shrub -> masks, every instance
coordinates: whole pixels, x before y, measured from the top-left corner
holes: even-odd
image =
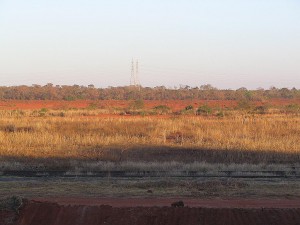
[[[60,112],[58,115],[58,116],[63,117],[65,117],[65,113],[64,112]]]
[[[158,114],[160,114],[160,115],[169,113],[171,110],[168,106],[164,105],[160,105],[156,106],[152,109]]]
[[[252,108],[252,104],[250,100],[244,99],[239,101],[238,102],[237,109],[246,110],[248,110]]]
[[[285,108],[286,113],[295,113],[300,112],[300,105],[296,104],[289,104],[291,105],[287,105]]]
[[[17,130],[16,126],[13,124],[11,124],[6,126],[5,125],[4,130],[6,132],[10,132],[8,133],[12,132],[16,132]]]
[[[180,115],[194,114],[194,107],[191,105],[186,106],[182,111],[181,109],[178,113],[177,111],[177,114]]]
[[[260,114],[264,114],[268,112],[268,109],[269,107],[265,105],[261,105],[263,106],[259,106],[255,107],[254,112],[255,113]]]
[[[141,109],[145,108],[144,107],[144,101],[141,99],[139,99],[134,101],[130,104],[129,108],[132,109],[136,110]]]
[[[185,109],[186,111],[190,111],[194,109],[195,108],[191,105],[189,105],[185,107]]]
[[[202,105],[204,106],[200,106],[197,110],[196,114],[199,115],[210,115],[212,113],[212,109],[207,105]]]
[[[220,111],[216,113],[216,116],[220,118],[225,116],[225,113],[222,111]]]
[[[0,199],[0,210],[13,210],[17,212],[19,212],[19,210],[23,203],[23,199],[21,197],[15,196],[11,196],[13,197],[9,197],[4,199]]]
[[[87,108],[89,110],[94,110],[98,108],[97,104],[95,103],[90,103]]]
[[[45,116],[48,111],[48,109],[46,108],[42,108],[39,112],[39,116]]]

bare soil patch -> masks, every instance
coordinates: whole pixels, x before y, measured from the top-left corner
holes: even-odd
[[[11,210],[0,210],[0,225],[11,225],[15,223],[17,218],[17,216],[16,212],[15,212]]]
[[[45,198],[39,197],[41,198],[35,198],[32,200],[39,202],[54,202],[60,205],[79,205],[92,206],[109,205],[113,207],[166,207],[170,206],[174,202],[183,201],[185,206],[190,207],[215,208],[259,208],[257,209],[266,208],[300,208],[300,199],[241,199],[237,198],[229,199],[203,199],[178,197],[170,198],[112,198],[108,197],[104,198],[86,198],[75,197],[77,198],[69,197],[57,197]]]
[[[21,211],[17,224],[22,225],[38,225],[42,224],[47,225],[77,225],[86,224],[93,225],[99,224],[122,225],[156,225],[160,224],[169,225],[195,225],[204,224],[208,225],[229,224],[242,224],[246,225],[254,224],[263,225],[268,224],[279,225],[294,225],[299,224],[300,218],[300,208],[237,208],[223,208],[219,205],[218,208],[188,207],[177,208],[164,206],[140,207],[118,207],[107,205],[62,205],[51,202],[47,202],[29,201]]]

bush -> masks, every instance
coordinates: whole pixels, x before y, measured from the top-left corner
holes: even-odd
[[[178,112],[176,113],[179,115],[183,115],[194,114],[194,107],[191,105],[186,106],[183,110],[181,110]]]
[[[9,124],[11,125],[8,125],[4,127],[4,131],[10,133],[18,131],[17,130],[16,126],[13,124]]]
[[[189,105],[185,107],[185,109],[186,111],[190,111],[194,109],[195,108],[191,105]]]
[[[3,198],[5,199],[0,199],[0,210],[13,210],[17,212],[19,212],[19,210],[23,203],[23,199],[21,197],[15,196],[11,196],[13,197]]]
[[[238,102],[237,109],[246,110],[247,110],[251,109],[253,105],[252,104],[250,100],[244,99],[239,101]]]
[[[134,101],[130,104],[129,108],[132,109],[136,110],[141,109],[145,108],[144,107],[144,101],[141,99],[139,99]]]
[[[202,105],[204,106],[200,106],[197,110],[196,114],[199,115],[210,115],[212,113],[212,109],[207,105]]]
[[[216,113],[216,116],[220,118],[224,117],[225,115],[226,114],[222,111],[220,111]]]
[[[160,114],[160,115],[169,113],[171,110],[168,106],[164,105],[160,105],[156,106],[152,109],[158,114]]]
[[[287,105],[285,108],[286,113],[295,113],[300,112],[300,105],[296,104],[289,104],[291,105]]]
[[[90,103],[87,108],[89,110],[94,110],[98,108],[97,104],[95,103]]]
[[[39,112],[39,116],[45,116],[48,111],[48,109],[46,108],[42,108]]]
[[[261,106],[259,106],[255,107],[254,112],[255,113],[260,114],[264,114],[268,112],[268,108],[270,107],[263,105]]]
[[[60,112],[58,115],[58,116],[63,117],[65,117],[65,113],[64,112]]]

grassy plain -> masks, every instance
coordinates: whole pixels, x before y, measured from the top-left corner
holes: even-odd
[[[2,158],[37,159],[45,158],[90,160],[119,162],[124,161],[204,161],[212,163],[294,163],[298,161],[300,156],[300,117],[298,113],[288,113],[275,109],[268,109],[268,113],[250,113],[244,110],[231,110],[218,107],[211,115],[195,115],[194,111],[184,110],[173,112],[154,114],[152,109],[132,110],[135,115],[126,115],[123,108],[99,108],[94,104],[89,103],[88,107],[81,109],[73,108],[64,110],[43,108],[38,110],[29,109],[17,110],[0,110],[0,154]]]
[[[83,196],[87,197],[108,196],[144,196],[148,197],[171,196],[181,196],[205,198],[256,197],[299,197],[300,127],[300,114],[297,105],[279,101],[278,105],[266,107],[256,103],[249,108],[237,109],[238,103],[233,101],[227,102],[209,102],[204,104],[197,102],[148,102],[140,108],[134,106],[134,102],[115,102],[116,105],[108,105],[104,102],[44,102],[9,101],[0,103],[0,161],[0,197],[12,194],[28,197],[45,196]],[[45,176],[22,177],[22,173],[16,176],[5,175],[5,171],[45,171]],[[95,175],[99,172],[121,171],[135,176],[130,177],[103,177]],[[49,170],[64,171],[63,176],[49,176]],[[143,176],[139,177],[138,171],[152,171],[152,177]],[[196,176],[189,176],[186,171],[195,172]],[[200,112],[196,109],[204,105]],[[160,175],[160,171],[166,171]]]
[[[101,159],[102,149],[119,149],[123,151],[136,147],[155,147],[159,148],[168,147],[176,147],[201,149],[239,150],[241,154],[248,151],[256,151],[288,153],[300,154],[300,117],[281,115],[268,116],[240,117],[231,117],[222,118],[208,117],[186,116],[159,118],[151,117],[120,117],[114,118],[88,117],[24,117],[0,118],[0,147],[1,155],[23,157],[82,157],[86,158],[93,157]]]

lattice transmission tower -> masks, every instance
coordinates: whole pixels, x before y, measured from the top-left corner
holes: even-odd
[[[140,87],[139,76],[139,64],[138,60],[136,60],[132,59],[131,66],[131,74],[130,85],[133,86]]]

